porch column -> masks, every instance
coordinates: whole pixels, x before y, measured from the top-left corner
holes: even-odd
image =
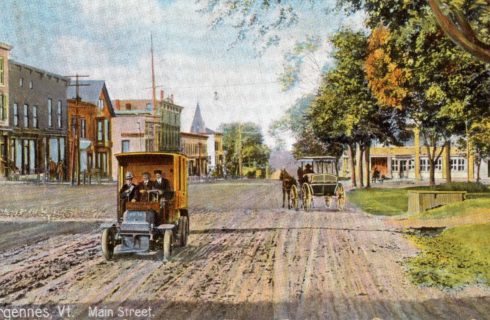
[[[392,159],[391,155],[388,155],[387,158],[387,176],[390,176],[388,177],[393,178],[392,169]]]
[[[468,151],[467,158],[467,178],[468,182],[474,181],[474,169],[475,159],[473,153]],[[466,150],[471,150],[472,148],[471,143],[471,139],[468,139],[468,149]]]
[[[442,178],[445,179],[447,178],[447,170],[451,170],[449,154],[447,146],[443,146],[444,149],[442,153]]]

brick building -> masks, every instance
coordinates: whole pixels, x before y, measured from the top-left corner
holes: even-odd
[[[68,107],[68,115],[69,123],[68,140],[69,178],[73,172],[82,174],[91,173],[99,175],[103,178],[106,177],[112,177],[112,149],[113,145],[111,132],[112,124],[112,120],[115,114],[105,82],[101,80],[90,80],[86,81],[79,81],[79,96],[77,102],[76,91],[76,87],[74,83],[67,89]],[[80,135],[80,148],[77,147],[77,129]],[[80,149],[80,162],[78,163],[77,149]]]
[[[206,176],[208,171],[208,151],[207,147],[208,143],[208,136],[204,134],[181,132],[181,136],[182,150],[184,154],[188,157],[188,171],[189,176]]]
[[[0,180],[7,178],[9,172],[8,168],[13,165],[8,157],[9,145],[9,134],[11,131],[9,120],[9,64],[8,64],[11,47],[0,42]]]
[[[56,162],[60,161],[66,165],[66,141],[67,119],[66,89],[69,79],[58,75],[8,59],[11,48],[3,43],[0,47],[0,149],[1,156],[0,173],[0,180],[15,176],[39,177],[47,175],[50,160]]]
[[[157,108],[153,108],[152,100],[146,99],[118,99],[113,101],[116,116],[113,120],[113,126],[112,137],[114,145],[113,149],[114,153],[142,151],[164,151],[175,152],[180,151],[180,118],[183,107],[176,105],[171,97],[164,99],[163,91],[161,90],[160,99],[157,103]],[[117,163],[115,157],[113,159],[113,177],[116,178]]]

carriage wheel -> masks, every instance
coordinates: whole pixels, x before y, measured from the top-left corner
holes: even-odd
[[[307,211],[311,209],[312,205],[312,200],[313,194],[311,186],[307,183],[304,183],[302,187],[302,195],[303,207],[305,211]]]
[[[292,185],[291,190],[290,197],[292,208],[296,209],[297,211],[299,204],[299,200],[298,189],[296,185]]]
[[[187,245],[188,239],[188,217],[186,216],[181,216],[179,219],[179,233],[180,239],[179,237],[180,242],[180,246],[184,247]]]
[[[339,183],[337,186],[336,190],[337,202],[337,206],[338,210],[343,211],[345,207],[346,201],[346,193],[344,188],[342,184]]]

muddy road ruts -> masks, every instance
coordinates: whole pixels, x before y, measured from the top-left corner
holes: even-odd
[[[69,218],[63,216],[63,203],[55,201],[56,221],[47,221],[48,207],[26,218],[24,213],[9,216],[6,212],[20,210],[21,200],[2,207],[0,230],[0,305],[37,305],[51,307],[61,304],[73,305],[77,319],[88,318],[88,306],[153,308],[155,319],[371,319],[375,317],[386,319],[486,319],[490,313],[490,293],[487,287],[470,286],[458,291],[447,292],[436,288],[422,288],[411,284],[403,269],[403,260],[417,252],[412,245],[387,218],[371,216],[349,207],[344,213],[326,209],[318,198],[314,211],[308,212],[281,209],[282,197],[279,184],[259,182],[227,183],[190,185],[191,232],[188,247],[176,249],[173,259],[166,263],[159,262],[154,256],[121,256],[109,263],[102,258],[99,246],[101,221],[113,218],[115,204],[104,204],[99,211],[95,203],[112,201],[108,196],[114,192],[112,185],[83,192],[94,204],[93,208],[82,199],[77,200],[75,188],[66,191],[72,202],[66,204]],[[34,189],[29,201],[36,201],[36,196],[45,198],[53,195],[34,186],[22,187]]]

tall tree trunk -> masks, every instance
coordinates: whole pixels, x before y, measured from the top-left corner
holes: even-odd
[[[371,186],[370,180],[371,176],[370,171],[371,171],[370,162],[370,143],[369,141],[366,145],[365,149],[364,154],[366,173],[366,188],[370,188]]]
[[[481,163],[481,158],[478,158],[476,161],[477,177],[476,182],[479,183],[480,183],[481,179],[480,173]]]
[[[451,163],[450,159],[451,151],[451,141],[448,139],[445,144],[446,150],[445,169],[446,179],[446,183],[450,183],[452,182],[451,171]]]
[[[351,172],[351,179],[352,185],[353,187],[357,187],[356,175],[355,170],[356,172],[356,154],[355,145],[348,144],[349,153],[349,157]]]
[[[337,177],[339,176],[339,168],[338,164],[341,158],[342,157],[336,157],[335,166],[334,166]]]
[[[434,186],[435,184],[435,161],[431,159],[430,161],[429,159],[429,163],[430,167],[429,170],[430,174],[429,179],[429,184],[430,186]]]
[[[423,134],[424,138],[424,143],[426,147],[427,151],[429,166],[429,185],[432,186],[436,185],[435,181],[435,165],[442,153],[444,149],[445,148],[440,148],[438,155],[437,152],[437,143],[438,139],[439,139],[437,135],[430,135],[428,138],[425,133]]]
[[[360,143],[359,145],[358,166],[359,185],[362,189],[364,187],[364,183],[363,166],[363,154],[364,148]]]

